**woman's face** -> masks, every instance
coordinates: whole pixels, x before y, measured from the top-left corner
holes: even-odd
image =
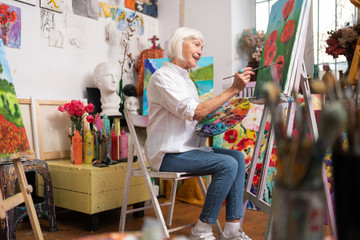
[[[184,60],[181,60],[180,63],[181,67],[185,69],[190,69],[196,67],[196,65],[198,61],[201,57],[202,55],[203,43],[201,40],[197,39],[192,39],[188,40],[185,40],[182,45],[182,52]]]

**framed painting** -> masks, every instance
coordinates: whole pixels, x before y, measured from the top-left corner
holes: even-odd
[[[132,10],[139,12],[152,17],[156,18],[158,13],[157,8],[157,0],[140,1],[132,0],[125,0],[125,7]]]
[[[36,1],[38,0],[15,0],[17,1],[29,4],[30,5],[36,6]]]
[[[21,42],[21,9],[17,7],[10,5],[2,3],[0,3],[0,9],[3,9],[0,13],[1,23],[1,32],[0,39],[2,39],[3,45],[10,47],[16,48],[20,48]]]
[[[198,62],[196,67],[190,70],[189,77],[192,79],[196,86],[201,102],[211,99],[213,96],[213,71],[214,61],[213,57],[202,57]],[[146,96],[147,88],[151,75],[158,69],[162,66],[164,62],[170,61],[170,58],[160,58],[156,59],[146,59],[144,66],[145,66],[144,71],[144,81],[143,104],[143,115],[148,115],[148,104]]]
[[[296,50],[299,44],[298,40],[299,36],[298,26],[302,20],[302,16],[306,0],[278,0],[272,7],[271,12],[264,42],[265,41],[260,62],[260,67],[278,62],[274,65],[272,67],[259,69],[258,71],[254,95],[257,99],[263,97],[262,90],[263,84],[270,81],[279,84],[284,94],[289,95],[291,90],[290,86],[293,86],[294,79],[291,74],[291,69],[296,57],[303,57],[301,56],[296,56]]]
[[[20,106],[16,94],[10,70],[4,49],[4,46],[2,40],[0,40],[0,163],[6,162],[16,158],[26,157],[32,154],[29,144],[21,113]]]
[[[57,12],[58,12],[62,13],[64,10],[64,0],[40,0],[40,7]]]

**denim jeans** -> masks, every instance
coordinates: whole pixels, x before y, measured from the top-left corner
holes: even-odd
[[[229,221],[241,218],[243,218],[243,193],[245,181],[245,165],[244,156],[240,151],[228,149],[213,148],[213,152],[207,152],[199,150],[193,150],[181,153],[166,153],[161,164],[160,171],[177,172],[186,172],[204,175],[212,175],[212,180],[208,188],[204,205],[201,213],[199,219],[206,223],[215,224],[219,214],[222,204],[226,198],[226,220]]]

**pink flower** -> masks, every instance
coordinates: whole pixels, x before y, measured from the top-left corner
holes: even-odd
[[[86,118],[86,120],[90,123],[94,122],[94,117],[92,115],[88,115]]]
[[[93,112],[94,108],[94,105],[91,103],[90,103],[85,107],[85,111],[89,113]]]
[[[60,112],[65,112],[65,108],[63,106],[59,106],[58,109]]]

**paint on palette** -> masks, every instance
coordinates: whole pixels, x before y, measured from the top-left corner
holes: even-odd
[[[213,113],[209,115],[202,120],[198,122],[195,129],[197,134],[202,137],[209,137],[217,135],[229,130],[241,122],[246,116],[249,110],[250,106],[250,102],[245,98],[237,98],[231,100],[218,109]]]

